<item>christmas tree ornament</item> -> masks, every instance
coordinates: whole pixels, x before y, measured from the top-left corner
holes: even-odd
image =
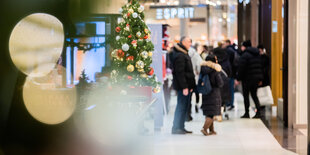
[[[118,32],[122,31],[121,30],[121,28],[120,27],[116,27],[115,31]]]
[[[116,50],[118,49],[114,50],[111,52],[111,56],[115,58],[116,58],[118,54],[118,50]]]
[[[153,52],[148,52],[148,56],[151,57],[153,56]]]
[[[140,6],[138,9],[139,14],[140,13],[144,11],[144,6]]]
[[[130,13],[134,13],[134,10],[133,9],[129,9],[128,12]]]
[[[134,60],[134,56],[129,56],[125,59],[128,61],[133,61]]]
[[[139,75],[143,78],[147,78],[148,77],[147,74],[144,73],[144,74]]]
[[[116,36],[116,41],[119,41],[120,37],[121,36]]]
[[[129,45],[125,43],[125,44],[122,45],[122,50],[124,51],[128,51],[129,49]]]
[[[145,67],[143,66],[145,65],[143,61],[140,60],[136,62],[136,68],[140,69]]]
[[[134,12],[132,15],[133,18],[137,18],[138,16],[138,14]]]
[[[133,72],[135,68],[134,67],[133,65],[129,64],[127,67],[127,71],[129,72]]]
[[[117,60],[121,62],[123,62],[124,59],[120,57],[117,57]]]
[[[147,35],[149,32],[149,30],[148,29],[144,29],[144,31]]]
[[[141,36],[141,32],[140,31],[136,33],[136,36],[139,37]]]
[[[126,24],[125,30],[128,31],[130,31],[130,25],[128,24]]]
[[[128,12],[127,15],[127,17],[130,17],[131,13]]]
[[[148,52],[144,51],[142,52],[140,53],[142,54],[140,54],[142,58],[147,59],[148,57]]]
[[[120,23],[124,22],[124,19],[122,18],[118,18],[118,24],[122,24]]]
[[[131,43],[135,49],[137,46],[137,40],[133,40]]]
[[[139,71],[137,72],[139,72],[143,73],[144,71],[144,69],[142,68],[137,70]]]
[[[122,50],[118,50],[117,55],[119,58],[123,58],[125,54]]]
[[[148,35],[146,35],[145,34],[144,39],[148,39]]]
[[[130,36],[129,34],[128,38],[132,38],[131,34]]]
[[[152,76],[154,73],[154,69],[151,67],[149,67],[150,71],[148,73],[149,76]]]
[[[160,87],[159,86],[155,86],[157,87],[153,88],[153,92],[155,93],[159,93],[160,91]]]

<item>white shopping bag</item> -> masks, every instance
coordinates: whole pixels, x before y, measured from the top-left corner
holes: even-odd
[[[260,105],[263,106],[273,105],[274,103],[274,102],[270,86],[264,86],[266,87],[262,87],[258,88],[257,93],[258,98],[260,102]],[[254,104],[254,102],[250,94],[250,103],[253,104]]]

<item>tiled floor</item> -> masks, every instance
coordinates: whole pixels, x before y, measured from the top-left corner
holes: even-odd
[[[284,150],[260,119],[239,119],[239,116],[244,112],[243,107],[239,105],[238,110],[229,113],[231,119],[215,123],[215,128],[219,135],[211,136],[203,136],[200,132],[204,119],[201,112],[197,114],[193,114],[195,120],[186,124],[186,128],[195,132],[191,135],[170,135],[173,117],[173,112],[175,108],[176,101],[176,97],[172,97],[171,106],[171,110],[168,116],[165,117],[165,125],[161,133],[156,134],[155,151],[155,155],[204,155],[208,154],[212,155],[214,154],[219,155],[223,154],[250,155],[292,155],[296,153]],[[241,98],[237,95],[237,100]],[[254,113],[250,114],[254,116]]]

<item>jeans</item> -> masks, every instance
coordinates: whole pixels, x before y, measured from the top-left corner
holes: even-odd
[[[250,104],[249,99],[249,94],[251,93],[252,98],[255,104],[257,111],[257,113],[260,113],[260,104],[259,100],[257,96],[257,92],[259,80],[250,80],[248,81],[242,81],[243,93],[245,109],[245,111],[248,115],[249,111]]]
[[[181,130],[185,129],[185,122],[188,111],[189,105],[190,105],[190,101],[191,93],[189,92],[190,93],[186,96],[183,95],[183,90],[178,90],[177,99],[177,104],[174,116],[173,126],[172,130],[176,130],[180,129]]]
[[[234,105],[234,91],[235,93],[234,83],[235,79],[234,78],[230,78],[230,83],[229,81],[231,96],[231,97],[230,101],[225,105],[233,107]]]

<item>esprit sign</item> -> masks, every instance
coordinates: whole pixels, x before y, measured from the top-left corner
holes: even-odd
[[[190,7],[186,8],[160,8],[156,9],[156,19],[165,19],[182,18],[193,18],[194,16],[194,10],[195,12],[194,8]]]

